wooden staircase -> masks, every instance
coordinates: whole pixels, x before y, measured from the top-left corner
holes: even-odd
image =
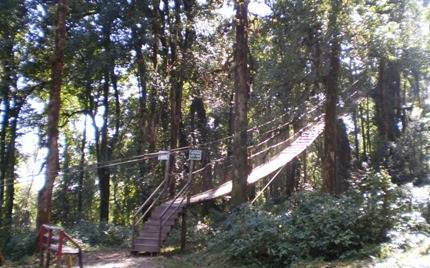
[[[171,206],[169,202],[164,203],[157,207],[153,209],[149,218],[144,224],[143,229],[139,230],[137,235],[133,241],[133,247],[132,251],[135,253],[159,253],[161,248],[162,243],[167,237],[172,228],[175,224],[176,221],[184,210],[186,198],[181,197],[179,201],[171,204]]]
[[[165,240],[175,224],[180,215],[183,213],[190,200],[191,178],[190,175],[185,184],[173,198],[168,199],[168,201],[161,201],[166,197],[167,191],[167,187],[169,183],[169,158],[165,164],[165,178],[142,205],[137,210],[133,216],[133,228],[132,249],[132,253],[136,254],[143,253],[158,254],[161,250],[163,241]],[[142,223],[144,223],[142,228]]]

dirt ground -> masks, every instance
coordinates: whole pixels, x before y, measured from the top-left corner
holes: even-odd
[[[162,257],[139,256],[135,256],[131,255],[129,251],[125,250],[121,250],[117,251],[103,251],[84,253],[84,267],[93,268],[123,268],[128,267],[151,268],[164,268],[160,263]]]

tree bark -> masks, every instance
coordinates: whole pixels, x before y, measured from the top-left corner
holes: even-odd
[[[15,33],[6,33],[6,35],[10,35],[11,39],[5,42],[4,50],[5,56],[2,61],[3,69],[3,73],[0,84],[0,93],[2,98],[3,112],[2,120],[1,124],[0,141],[0,223],[2,222],[3,212],[4,196],[7,185],[12,182],[6,181],[8,166],[8,162],[6,158],[7,152],[6,148],[7,146],[7,133],[9,128],[10,110],[10,101],[11,89],[14,83],[15,69],[13,46],[14,42],[13,37]]]
[[[118,138],[121,121],[120,114],[121,113],[119,95],[117,84],[118,79],[114,71],[115,67],[115,53],[112,48],[111,34],[113,21],[111,20],[106,22],[103,28],[103,37],[104,37],[102,45],[105,49],[106,56],[107,60],[104,71],[104,81],[102,90],[104,111],[103,116],[103,124],[100,131],[101,137],[97,152],[97,157],[98,167],[97,172],[99,181],[100,201],[100,222],[108,222],[109,218],[110,194],[110,181],[111,173],[109,167],[102,167],[103,163],[111,160]],[[112,86],[114,101],[114,120],[110,120],[109,117],[111,108],[109,103],[110,93],[110,86]],[[109,136],[109,123],[113,123],[113,132],[112,136]],[[98,131],[96,131],[96,135],[98,135]],[[97,127],[94,123],[95,129]]]
[[[350,145],[347,132],[346,127],[342,119],[339,119],[337,123],[337,145],[336,158],[337,156],[336,163],[336,171],[335,194],[342,194],[347,190],[348,186],[348,181],[347,181],[350,176],[351,162],[351,152]]]
[[[340,49],[341,51],[339,36],[339,32],[337,18],[340,8],[341,3],[336,0],[331,0],[331,8],[332,8],[329,20],[329,30],[331,35],[330,46],[330,66],[328,74],[325,78],[326,92],[325,119],[324,140],[324,159],[323,170],[324,190],[329,193],[335,194],[336,189],[335,185],[336,179],[336,159],[337,125],[337,110],[338,90],[338,86],[340,63]]]
[[[374,153],[374,162],[377,166],[383,162],[386,156],[388,143],[394,141],[399,137],[400,133],[398,125],[401,121],[402,117],[398,115],[401,108],[400,87],[400,70],[399,63],[396,61],[389,60],[382,57],[379,62],[378,81],[374,94],[372,96],[375,102],[375,121],[378,131],[378,139],[377,147]]]
[[[97,173],[99,181],[100,201],[100,213],[99,218],[100,222],[108,222],[109,216],[109,208],[110,186],[110,172],[109,167],[102,167],[103,163],[109,160],[108,138],[108,134],[109,106],[109,74],[105,74],[105,82],[103,86],[103,104],[104,108],[103,119],[103,124],[101,130],[101,135],[100,146],[97,151],[97,158],[98,166]]]
[[[234,125],[233,148],[233,173],[232,200],[232,205],[238,205],[247,201],[248,196],[247,185],[247,177],[249,173],[248,153],[247,152],[248,104],[250,85],[250,77],[248,63],[248,55],[249,51],[248,44],[248,8],[249,0],[235,0],[234,3],[236,12],[235,16],[236,38],[234,49],[234,61],[235,65],[234,78],[235,93],[234,100]]]
[[[57,7],[57,14],[55,40],[55,47],[54,56],[52,64],[51,77],[50,97],[48,107],[48,121],[47,123],[48,129],[47,133],[48,137],[48,150],[46,174],[46,181],[44,187],[40,190],[38,198],[38,203],[37,226],[39,227],[43,224],[50,222],[52,205],[52,194],[54,182],[58,174],[59,164],[58,139],[59,135],[59,131],[58,127],[61,103],[60,94],[61,90],[64,62],[64,53],[66,42],[66,26],[67,4],[67,0],[58,0]]]
[[[359,160],[360,158],[360,149],[358,135],[359,132],[357,114],[357,109],[354,109],[352,113],[352,116],[354,128],[354,153],[356,160]]]
[[[375,121],[378,128],[378,133],[383,141],[394,141],[399,136],[400,132],[398,124],[401,120],[396,112],[400,109],[400,70],[397,62],[387,60],[381,57],[379,65],[378,82],[374,96],[375,104]]]
[[[6,158],[7,166],[6,174],[6,178],[9,178],[8,183],[6,189],[6,211],[5,215],[6,221],[5,221],[7,226],[11,226],[12,224],[13,209],[15,190],[14,186],[15,178],[16,151],[16,144],[17,130],[18,116],[20,112],[22,103],[18,104],[15,96],[14,106],[11,110],[10,129],[9,135],[10,134],[9,140],[7,148]]]
[[[368,130],[366,127],[363,108],[361,104],[359,104],[359,113],[361,125],[361,135],[363,146],[363,151],[362,158],[361,158],[363,161],[367,161],[368,152],[367,149],[368,148],[367,143],[367,134]]]
[[[172,68],[170,80],[171,84],[169,97],[170,101],[170,148],[174,149],[179,147],[180,135],[180,129],[182,117],[182,89],[183,83],[178,56],[178,44],[180,43],[179,28],[181,23],[180,12],[180,6],[175,0],[175,7],[174,11],[175,23],[171,24],[172,30],[170,40],[170,67]],[[171,174],[169,182],[169,194],[172,198],[175,194],[175,186],[176,182],[172,174]],[[175,161],[173,155],[170,163],[170,171],[174,172]]]
[[[369,99],[370,98],[366,97],[366,106],[365,110],[366,114],[366,122],[365,120],[366,126],[366,135],[367,151],[369,156],[372,152],[372,147],[370,131],[371,129],[370,123],[371,124],[370,118],[370,114]]]
[[[86,125],[87,121],[85,116],[84,125],[84,129],[83,129],[81,145],[80,150],[81,155],[80,156],[79,166],[78,181],[78,202],[77,207],[78,219],[82,219],[83,213],[83,187],[85,174],[84,167],[85,161],[86,155],[85,157],[86,137],[86,129],[87,129]]]
[[[9,102],[9,85],[8,81],[10,81],[7,69],[5,65],[5,75],[2,80],[3,80],[1,91],[3,100],[2,101],[4,108],[4,110],[1,124],[0,145],[0,224],[2,221],[3,213],[2,213],[4,201],[4,196],[5,188],[8,183],[6,180],[7,161],[6,160],[6,136],[8,128],[10,103]]]

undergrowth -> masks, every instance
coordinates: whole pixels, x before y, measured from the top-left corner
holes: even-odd
[[[80,221],[70,228],[65,228],[68,233],[80,243],[82,247],[86,250],[101,248],[121,247],[128,246],[131,235],[131,229],[129,228],[111,224],[102,223],[102,224],[85,221]],[[24,262],[28,257],[33,255],[36,251],[37,243],[37,231],[30,227],[21,227],[20,228],[4,229],[0,229],[0,250],[6,259],[7,261],[18,262]]]
[[[399,214],[405,207],[402,201],[401,194],[391,182],[391,178],[386,172],[372,173],[362,182],[354,187],[345,195],[338,197],[316,192],[305,192],[297,193],[289,200],[275,209],[267,209],[245,205],[232,212],[209,245],[209,251],[220,252],[236,264],[253,265],[280,267],[305,260],[320,259],[325,261],[363,257],[382,249],[378,245],[382,242],[387,240],[387,232],[397,224]]]

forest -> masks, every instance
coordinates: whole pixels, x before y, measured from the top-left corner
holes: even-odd
[[[430,267],[430,6],[428,0],[51,0],[0,0],[0,266],[19,267],[155,267]]]

